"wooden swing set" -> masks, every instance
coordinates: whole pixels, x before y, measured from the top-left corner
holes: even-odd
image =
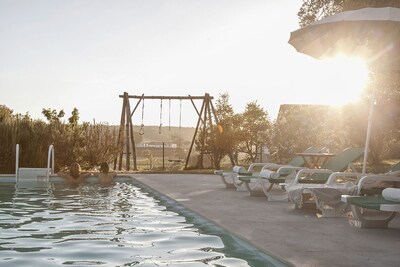
[[[125,170],[129,171],[130,167],[131,155],[132,157],[134,171],[137,171],[137,163],[136,148],[133,129],[132,118],[140,103],[142,103],[141,126],[140,124],[139,136],[144,134],[144,99],[160,100],[160,121],[159,132],[161,135],[162,121],[163,100],[169,100],[169,110],[171,110],[170,106],[171,100],[180,100],[179,128],[179,132],[181,127],[181,104],[182,100],[190,100],[198,116],[196,127],[185,162],[185,169],[187,169],[191,153],[197,136],[200,130],[203,133],[200,142],[200,156],[199,160],[200,164],[199,168],[203,168],[203,158],[205,153],[208,153],[205,149],[205,137],[207,134],[207,130],[213,128],[213,121],[212,116],[214,116],[214,120],[217,126],[218,121],[212,101],[213,97],[207,93],[203,96],[145,96],[144,94],[140,95],[130,95],[126,92],[118,97],[123,98],[120,126],[118,136],[118,145],[120,153],[114,161],[114,169],[117,169],[117,163],[118,165],[118,170],[122,170],[123,160],[123,154],[127,155],[126,156]],[[137,99],[138,100],[132,112],[130,107],[130,98]],[[200,110],[195,106],[194,100],[203,100]],[[169,114],[169,130],[170,128],[170,112]],[[173,159],[169,161],[178,161]]]

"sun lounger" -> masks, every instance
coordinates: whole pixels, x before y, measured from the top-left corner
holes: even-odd
[[[226,188],[235,188],[239,191],[246,191],[245,184],[244,186],[243,182],[237,179],[238,175],[247,175],[250,173],[259,173],[260,169],[266,164],[264,163],[254,163],[249,166],[247,170],[242,166],[235,166],[230,170],[215,170],[214,173],[215,174],[220,176]]]
[[[296,208],[306,208],[311,207],[316,208],[311,189],[325,187],[332,187],[332,182],[330,181],[337,179],[337,177],[343,177],[352,178],[356,180],[360,174],[355,172],[351,167],[354,162],[361,158],[364,152],[364,148],[346,148],[335,156],[331,158],[323,165],[321,169],[303,169],[298,171],[293,182],[285,183],[285,188],[288,193],[289,200],[294,203]],[[337,188],[351,192],[356,188],[350,184],[345,183],[341,185],[337,185]],[[348,169],[353,171],[344,173]]]
[[[400,182],[400,177],[393,175],[368,175],[361,178],[358,184],[356,195],[342,195],[341,200],[345,203],[349,204],[351,208],[351,213],[349,213],[349,220],[350,224],[360,228],[388,228],[388,224],[395,217],[396,212],[400,212],[400,188],[391,188],[387,187],[382,190],[382,194],[378,194],[372,196],[363,194],[363,189],[367,186],[397,186]]]
[[[266,196],[268,201],[288,201],[286,190],[280,185],[295,177],[296,171],[303,169],[305,167],[297,167],[286,165],[281,165],[278,169],[274,170],[270,170],[266,168],[262,169],[259,175],[245,176],[241,175],[237,177],[242,181],[243,181],[251,196]]]
[[[311,195],[311,199],[315,202],[316,208],[321,211],[321,217],[341,217],[351,210],[350,209],[349,205],[341,201],[341,195],[352,195],[356,194],[359,180],[363,175],[358,173],[337,172],[329,176],[327,184],[319,185],[312,184],[307,188]],[[369,185],[369,188],[363,187],[360,192],[364,195],[372,195],[381,194],[382,188],[374,188]],[[384,175],[389,175],[400,176],[400,162],[391,167]]]
[[[278,201],[287,200],[286,192],[284,190],[279,184],[294,178],[295,171],[299,170],[304,168],[305,163],[303,157],[299,156],[295,156],[286,164],[266,163],[263,167],[259,173],[243,173],[237,177],[238,179],[243,182],[249,192],[250,196],[267,196],[268,201]],[[324,151],[327,149],[324,147],[310,147],[303,152],[312,153]],[[275,184],[277,188],[273,188]]]
[[[215,170],[213,174],[219,175],[222,179],[223,183],[225,184],[226,188],[235,188],[239,191],[248,191],[249,187],[246,179],[242,180],[239,179],[239,176],[245,176],[243,177],[254,176],[258,176],[260,173],[263,167],[270,169],[276,169],[283,165],[278,164],[274,163],[252,163],[247,170],[242,166],[235,166],[230,170]],[[303,166],[305,163],[301,156],[296,156],[289,161],[286,165],[293,166]],[[306,148],[305,152],[317,152],[327,148],[315,148],[311,147],[307,149]],[[251,192],[254,190],[250,189],[250,193],[254,196],[259,194],[260,192],[263,197],[264,195],[262,191],[258,192]]]

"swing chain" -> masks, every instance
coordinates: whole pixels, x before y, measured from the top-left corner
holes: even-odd
[[[162,118],[163,104],[162,99],[161,97],[160,108],[160,121],[159,130],[159,134],[162,134]]]
[[[182,135],[181,131],[182,125],[182,98],[180,98],[179,115],[179,138],[178,143],[179,149],[178,147],[179,158],[179,162],[181,161],[181,157],[182,141]]]
[[[144,135],[144,95],[142,95],[142,114],[141,121],[142,121],[140,130],[139,131],[139,135]]]
[[[144,135],[144,124],[141,124],[141,127],[139,131],[139,135]]]
[[[171,99],[169,99],[169,127],[168,125],[169,129],[169,133],[171,130]]]

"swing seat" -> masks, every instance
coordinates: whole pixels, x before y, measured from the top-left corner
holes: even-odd
[[[184,162],[180,159],[170,159],[167,161],[171,162],[176,163],[180,163]]]

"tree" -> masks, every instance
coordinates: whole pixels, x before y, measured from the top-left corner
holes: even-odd
[[[246,161],[252,163],[256,160],[259,149],[265,144],[270,143],[268,139],[268,135],[264,134],[266,132],[271,129],[271,123],[268,117],[268,112],[261,108],[257,101],[254,101],[247,104],[244,112],[240,114],[240,122],[239,127],[240,131],[236,134],[239,141],[238,152],[246,154]]]
[[[69,125],[73,127],[77,127],[79,122],[79,112],[77,108],[75,107],[71,113],[71,117],[69,118],[68,119]]]
[[[49,123],[60,122],[60,119],[64,117],[65,113],[64,110],[60,110],[58,113],[57,110],[48,108],[47,109],[43,108],[42,111],[42,113],[45,117]]]
[[[326,16],[338,13],[342,11],[354,10],[363,8],[368,7],[400,7],[400,0],[384,0],[386,1],[378,0],[303,0],[303,4],[297,14],[299,19],[299,24],[302,28]]]
[[[238,128],[239,119],[238,115],[235,115],[232,105],[229,102],[229,95],[226,93],[220,95],[216,102],[216,113],[218,124],[211,133],[210,144],[208,144],[210,148],[213,164],[215,169],[220,169],[220,164],[222,159],[227,155],[229,156],[232,166],[238,164],[234,157],[234,152],[237,145],[238,141],[236,137],[236,132]]]
[[[309,147],[327,147],[334,150],[343,148],[343,142],[345,141],[343,129],[343,122],[340,111],[331,107],[323,105],[288,105],[281,105],[277,120],[273,126],[272,137],[272,141],[270,149],[276,161],[282,163],[286,163],[288,159],[292,158],[295,153],[303,151]]]
[[[61,121],[65,114],[64,110],[56,111],[58,110],[48,108],[41,111],[48,121],[48,130],[50,134],[50,143],[53,144],[57,151],[63,151],[60,153],[56,153],[56,162],[57,168],[68,166],[73,162],[79,162],[83,168],[87,168],[92,167],[88,162],[84,160],[84,156],[85,146],[90,145],[85,142],[85,135],[88,124],[83,122],[82,126],[78,124],[79,116],[79,111],[75,107],[71,113],[71,117],[68,118],[68,125]]]
[[[119,153],[119,149],[117,145],[117,129],[106,124],[99,124],[94,121],[93,120],[93,124],[85,126],[85,131],[83,155],[82,157],[84,162],[88,162],[87,163],[89,167],[97,166],[103,162],[112,162],[116,157]]]
[[[304,27],[326,16],[332,15],[337,13],[343,10],[343,5],[346,0],[303,0],[303,4],[297,14],[299,18],[299,26]]]
[[[371,131],[370,152],[368,156],[370,165],[378,165],[382,164],[382,160],[390,156],[397,158],[400,156],[400,153],[398,149],[400,145],[400,123],[399,119],[400,115],[400,71],[386,71],[378,73],[378,71],[371,76],[372,84],[369,90],[375,90],[375,104],[372,122]],[[365,99],[365,104],[369,105],[369,99]],[[375,89],[373,87],[377,85]],[[370,96],[373,93],[369,93]]]
[[[65,116],[64,110],[57,111],[56,109],[46,108],[48,109],[43,108],[42,113],[48,121],[48,125],[47,126],[49,134],[49,142],[54,145],[57,151],[62,151],[55,154],[55,158],[56,169],[58,169],[67,166],[76,161],[81,163],[81,159],[77,156],[78,152],[76,150],[77,145],[73,141],[74,138],[73,134],[72,127],[67,125],[60,120]]]
[[[5,122],[6,122],[10,121],[13,117],[13,110],[4,105],[0,105],[0,123]]]

